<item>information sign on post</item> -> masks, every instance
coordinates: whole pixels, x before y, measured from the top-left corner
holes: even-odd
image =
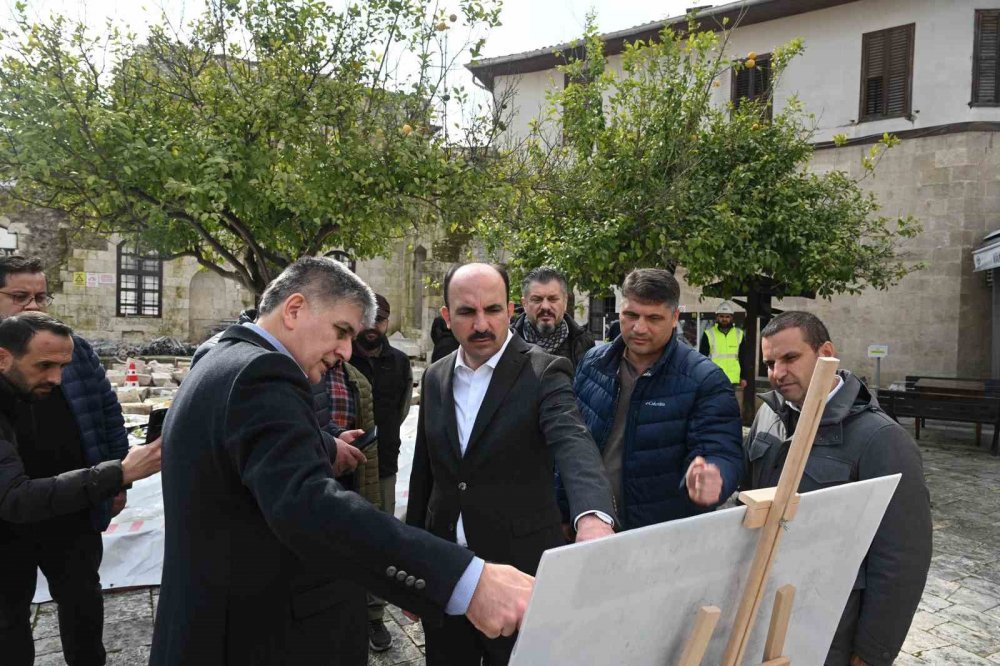
[[[868,358],[874,358],[876,361],[876,371],[875,386],[876,388],[880,387],[880,371],[881,359],[888,356],[888,344],[872,344],[868,346]]]

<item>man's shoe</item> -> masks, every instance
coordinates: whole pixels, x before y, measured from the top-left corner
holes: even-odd
[[[388,650],[392,644],[392,637],[382,620],[373,620],[369,622],[369,644],[371,649],[376,652],[382,652]]]

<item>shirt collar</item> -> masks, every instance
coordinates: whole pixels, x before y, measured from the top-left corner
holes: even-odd
[[[510,342],[514,334],[510,330],[506,330],[506,337],[500,349],[481,366],[488,366],[491,370],[495,368]],[[467,365],[464,359],[464,349],[460,346],[456,355],[455,366],[456,369],[460,367],[465,368],[471,372],[476,372],[471,367]]]
[[[254,322],[244,322],[242,325],[252,330],[266,340],[279,352],[286,355],[298,364],[294,357],[282,343],[278,339],[265,329]]]
[[[830,391],[825,401],[825,405],[829,403],[843,387],[845,383],[842,377],[837,373],[838,384]],[[789,407],[799,412],[801,411],[800,407],[790,402],[788,402]]]

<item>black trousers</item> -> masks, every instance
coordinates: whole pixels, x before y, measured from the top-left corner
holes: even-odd
[[[102,640],[103,624],[103,600],[98,571],[103,554],[101,535],[91,530],[44,530],[40,529],[0,542],[0,656],[0,661],[6,666],[32,666],[34,659],[34,646],[30,622],[31,602],[36,589],[37,569],[41,569],[48,582],[51,595],[57,603],[60,634],[64,657],[68,666],[103,666],[107,660]]]
[[[508,663],[516,640],[515,636],[490,639],[480,632],[463,616],[445,616],[442,626],[434,627],[424,625],[426,660],[427,666],[504,666]]]

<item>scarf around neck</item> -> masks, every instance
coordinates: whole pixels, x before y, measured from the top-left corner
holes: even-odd
[[[531,321],[525,316],[523,330],[523,336],[526,342],[534,344],[538,346],[548,353],[555,353],[563,344],[568,339],[569,333],[569,328],[565,319],[561,320],[559,324],[551,334],[546,335],[542,335]]]

